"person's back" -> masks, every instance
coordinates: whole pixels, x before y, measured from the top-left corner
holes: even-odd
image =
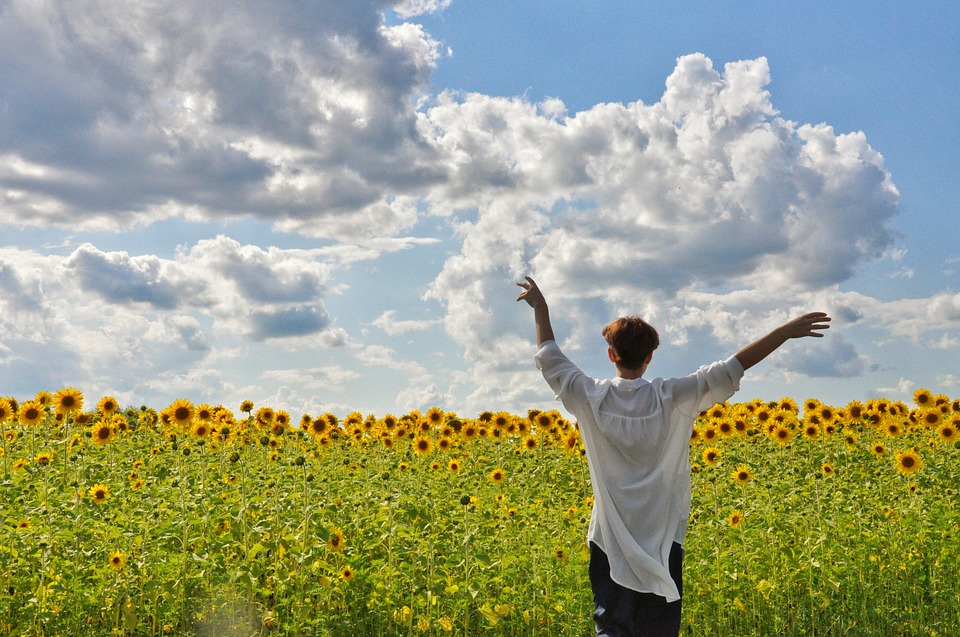
[[[524,300],[534,309],[538,350],[535,360],[546,381],[566,407],[577,419],[586,452],[594,494],[594,507],[587,536],[591,551],[590,578],[594,596],[597,635],[672,637],[680,633],[683,543],[691,506],[689,444],[697,413],[734,395],[745,370],[753,366],[789,339],[807,336],[821,336],[830,319],[823,313],[811,313],[790,321],[723,361],[711,364],[684,378],[646,380],[642,378],[660,341],[655,329],[638,317],[624,317],[611,322],[603,331],[609,346],[607,354],[616,367],[617,378],[597,381],[587,376],[563,354],[555,339],[545,299],[533,280],[527,276],[517,300]]]

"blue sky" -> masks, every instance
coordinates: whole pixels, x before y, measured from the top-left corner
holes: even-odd
[[[548,295],[561,345],[592,376],[611,373],[599,330],[618,313],[641,313],[659,327],[663,341],[650,373],[680,375],[728,354],[800,311],[822,308],[836,317],[827,339],[791,343],[748,374],[738,398],[816,397],[837,404],[879,396],[908,400],[918,387],[960,396],[960,288],[958,129],[960,6],[953,2],[738,3],[735,10],[710,3],[516,2],[424,0],[246,4],[199,2],[121,10],[109,2],[51,4],[13,0],[0,4],[0,392],[20,398],[72,384],[93,401],[108,393],[125,403],[164,406],[178,397],[236,407],[243,398],[298,413],[400,413],[436,405],[468,415],[487,409],[525,410],[556,405],[534,367],[532,317],[515,299],[517,277],[531,272]]]

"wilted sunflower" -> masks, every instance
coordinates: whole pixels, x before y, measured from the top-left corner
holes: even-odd
[[[43,420],[45,413],[42,407],[37,403],[33,401],[29,401],[21,404],[18,414],[20,422],[25,425],[35,425]]]
[[[109,489],[106,485],[98,483],[92,486],[88,491],[91,498],[96,504],[104,504],[111,496]]]
[[[80,391],[72,387],[59,389],[54,398],[54,404],[56,413],[63,415],[69,415],[82,410],[83,402],[83,396]]]
[[[911,475],[917,473],[922,467],[923,462],[921,456],[915,450],[910,449],[906,450],[898,450],[895,455],[895,459],[897,471],[903,475]]]

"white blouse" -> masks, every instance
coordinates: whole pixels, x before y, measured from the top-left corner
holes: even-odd
[[[690,514],[691,498],[689,447],[693,425],[698,414],[716,403],[728,400],[738,389],[745,370],[735,357],[700,368],[697,372],[683,378],[646,380],[617,378],[600,380],[589,378],[564,355],[554,340],[543,343],[535,358],[538,368],[565,408],[577,418],[588,461],[594,495],[594,504],[587,539],[603,550],[611,564],[611,578],[620,585],[641,592],[652,592],[674,602],[681,596],[669,572],[668,559],[673,542],[683,543]]]

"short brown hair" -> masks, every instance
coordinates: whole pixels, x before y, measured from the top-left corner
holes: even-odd
[[[614,362],[620,367],[627,369],[638,369],[643,365],[647,358],[659,345],[659,337],[655,328],[638,316],[619,317],[604,328],[602,334],[613,352]]]

